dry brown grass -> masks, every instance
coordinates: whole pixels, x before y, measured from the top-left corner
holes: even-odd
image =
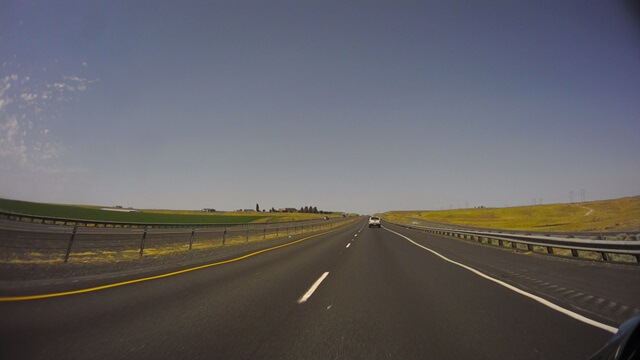
[[[640,231],[640,196],[617,199],[567,204],[556,204],[501,208],[464,209],[444,211],[396,211],[384,213],[384,217],[389,220],[410,223],[417,220],[423,220],[442,223],[485,228],[540,231]]]
[[[248,242],[252,244],[288,237],[322,232],[343,227],[352,223],[353,219],[346,222],[327,223],[325,228],[319,231],[298,227],[296,231],[274,233],[262,234],[251,233],[248,238],[244,234],[235,233],[226,237],[224,247],[230,247],[241,246]],[[141,257],[138,248],[118,251],[106,251],[102,250],[75,252],[71,252],[68,262],[100,264],[127,261],[135,261]],[[31,252],[20,254],[6,254],[0,259],[0,263],[17,264],[52,264],[63,263],[65,254]],[[189,244],[182,243],[144,247],[144,257],[159,257],[189,251]],[[221,235],[217,235],[207,238],[200,238],[192,244],[192,251],[209,251],[223,247]]]

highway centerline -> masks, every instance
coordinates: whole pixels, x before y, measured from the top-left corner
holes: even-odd
[[[238,257],[174,271],[157,275],[139,278],[92,287],[74,290],[59,292],[31,295],[7,296],[4,297],[0,296],[0,302],[26,301],[81,294],[86,293],[104,290],[117,287],[154,280],[165,278],[203,269],[227,264],[239,261],[264,253],[289,246],[314,238],[333,233],[346,228],[348,226],[341,226],[341,227],[305,237],[286,243],[279,245],[255,251]]]
[[[325,278],[329,275],[329,272],[325,272],[324,274],[319,277],[316,281],[302,297],[298,300],[298,304],[301,304],[307,301],[312,295]]]
[[[401,237],[413,244],[437,256],[446,261],[461,267],[475,274],[500,285],[519,294],[523,295],[543,305],[584,323],[601,329],[615,334],[618,329],[616,328],[588,318],[572,311],[564,308],[549,301],[511,285],[487,275],[471,267],[450,259],[439,253],[418,243],[406,236],[383,226],[384,229]]]

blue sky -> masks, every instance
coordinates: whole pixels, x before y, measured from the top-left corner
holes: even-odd
[[[37,201],[131,206],[143,208],[222,209],[312,206],[319,208],[366,213],[396,209],[438,209],[469,206],[498,206],[569,201],[570,191],[586,190],[587,200],[640,195],[640,24],[623,3],[612,1],[288,1],[284,2],[232,1],[76,1],[9,1],[0,2],[0,197]]]

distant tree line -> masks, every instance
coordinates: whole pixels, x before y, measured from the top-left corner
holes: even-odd
[[[295,208],[285,208],[277,209],[273,207],[267,211],[272,212],[298,212],[302,213],[325,214],[331,214],[331,211],[324,211],[320,210],[315,206],[304,206],[299,209]],[[266,212],[266,209],[261,209],[258,203],[256,203],[255,210],[257,212]],[[205,208],[201,210],[204,212],[216,212],[216,210],[212,208]],[[237,212],[252,212],[254,209],[238,209]]]
[[[268,211],[271,212],[295,212],[303,213],[324,214],[329,214],[332,212],[319,210],[316,206],[303,206],[298,209],[294,208],[286,208],[276,209],[273,207]]]
[[[305,206],[300,208],[299,212],[304,213],[319,213],[317,207]]]

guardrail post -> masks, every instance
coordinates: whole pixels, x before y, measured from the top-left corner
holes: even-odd
[[[195,232],[195,229],[193,229],[191,234],[189,246],[189,250],[192,250],[192,246]]]
[[[70,239],[66,253],[64,261],[64,263],[67,263],[69,258],[72,247],[73,242],[77,231],[77,226],[74,226]]]
[[[529,244],[527,244],[527,247],[528,251],[533,252],[533,245]]]
[[[547,249],[547,253],[550,254],[554,254],[553,247],[548,246],[546,247]]]
[[[578,250],[574,249],[571,249],[572,256],[575,257],[579,257],[579,255]]]
[[[140,249],[140,257],[143,257],[144,247],[147,235],[148,228],[146,226],[141,240]]]
[[[610,257],[609,257],[608,253],[604,252],[601,252],[602,260],[606,261],[610,261]]]
[[[224,247],[226,240],[227,229],[225,228],[223,233],[222,244]]]
[[[248,243],[249,232],[249,228],[247,226],[245,237],[245,243]]]
[[[267,239],[266,238],[266,227],[267,226],[263,227],[263,240]]]

